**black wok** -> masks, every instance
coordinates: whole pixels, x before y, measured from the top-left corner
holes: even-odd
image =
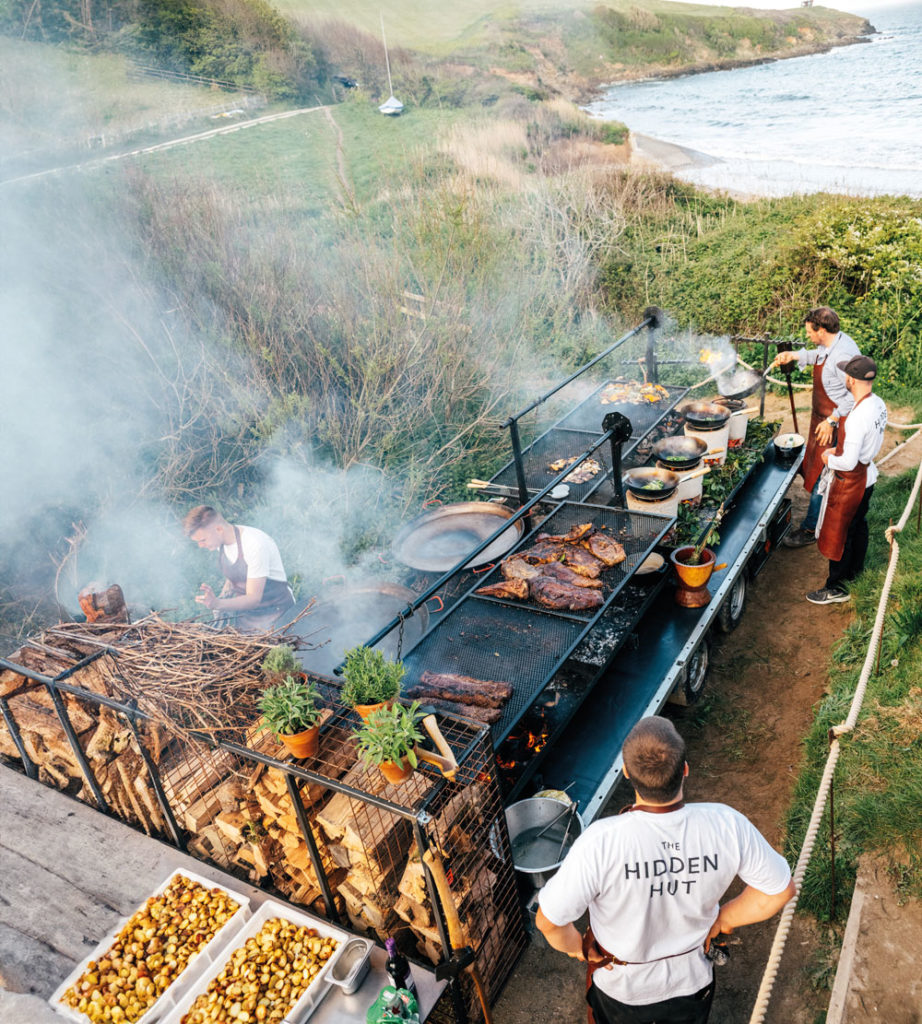
[[[708,450],[707,444],[698,437],[678,435],[661,439],[653,445],[653,453],[657,460],[667,465],[669,470],[676,471],[694,469]]]
[[[500,528],[504,520],[511,518],[514,512],[502,505],[489,502],[463,502],[439,506],[424,513],[406,524],[398,533],[391,548],[395,559],[404,565],[422,572],[445,572],[464,560],[465,556]],[[518,520],[501,533],[489,546],[464,567],[470,569],[486,564],[503,556],[518,542],[524,531],[524,523]]]
[[[690,403],[679,409],[690,426],[710,430],[718,429],[726,423],[731,414],[730,410],[710,402],[699,401]]]
[[[733,400],[746,398],[758,390],[762,386],[768,370],[763,373],[759,373],[755,371],[741,366],[730,373],[720,375],[717,379],[717,390],[722,397]]]
[[[631,470],[624,474],[623,479],[624,484],[632,494],[642,500],[653,501],[665,500],[674,493],[680,482],[680,477],[675,473],[668,470],[662,470],[655,468],[645,467]]]

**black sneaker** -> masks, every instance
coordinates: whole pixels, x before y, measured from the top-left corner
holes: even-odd
[[[797,548],[806,546],[816,542],[816,537],[814,532],[801,528],[797,528],[786,535],[782,541],[782,545],[789,548]]]
[[[811,603],[818,605],[847,602],[851,599],[851,595],[847,592],[838,589],[824,588],[813,592],[807,593],[806,600]]]

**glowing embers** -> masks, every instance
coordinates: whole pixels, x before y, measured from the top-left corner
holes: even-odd
[[[515,728],[501,745],[496,754],[497,765],[507,783],[514,783],[533,758],[546,748],[551,732],[551,722],[547,707],[536,704],[528,710]]]

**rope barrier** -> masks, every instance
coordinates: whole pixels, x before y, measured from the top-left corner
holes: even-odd
[[[887,528],[885,536],[890,546],[890,558],[867,653],[846,720],[830,730],[830,749],[805,836],[793,875],[796,888],[796,895],[783,909],[750,1019],[750,1024],[760,1024],[764,1019],[798,901],[804,876],[812,853],[840,753],[839,737],[853,731],[861,708],[882,635],[890,593],[896,573],[900,550],[895,536],[904,529],[918,497],[922,480],[922,464],[920,464],[912,491],[899,522]]]

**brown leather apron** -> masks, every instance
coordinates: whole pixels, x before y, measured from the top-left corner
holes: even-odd
[[[820,423],[827,418],[835,411],[836,405],[826,391],[822,382],[822,372],[825,362],[813,365],[812,407],[810,425],[806,439],[805,452],[802,468],[805,488],[808,492],[812,491],[823,469],[822,454],[824,448],[820,447],[816,439],[816,430]]]
[[[648,961],[634,962],[622,960],[602,947],[595,938],[589,925],[582,939],[582,952],[587,965],[586,984],[586,994],[592,986],[592,978],[595,971],[602,968],[610,970],[615,966],[650,963],[685,955],[693,951],[695,947],[689,950]],[[671,804],[665,805],[629,805],[622,808],[619,814],[635,811],[658,814],[668,813],[681,809],[684,805],[684,798]],[[594,1016],[591,1007],[587,1007],[588,1024],[595,1024]],[[593,959],[589,960],[592,953]]]
[[[280,612],[294,603],[288,582],[266,579],[265,585],[260,603],[254,608],[238,613],[236,620],[238,625],[261,629],[269,627]],[[237,551],[237,558],[233,563],[226,557],[223,545],[219,550],[219,567],[221,572],[229,582],[234,596],[245,595],[248,572],[248,567],[243,554],[239,527],[233,526]]]
[[[848,529],[863,498],[867,485],[867,465],[859,462],[851,471],[834,471],[826,499],[826,506],[817,543],[818,549],[823,556],[831,561],[839,561],[842,557]],[[838,441],[834,454],[841,457],[844,446],[848,415],[839,421]],[[855,403],[853,410],[869,395],[865,395]]]

